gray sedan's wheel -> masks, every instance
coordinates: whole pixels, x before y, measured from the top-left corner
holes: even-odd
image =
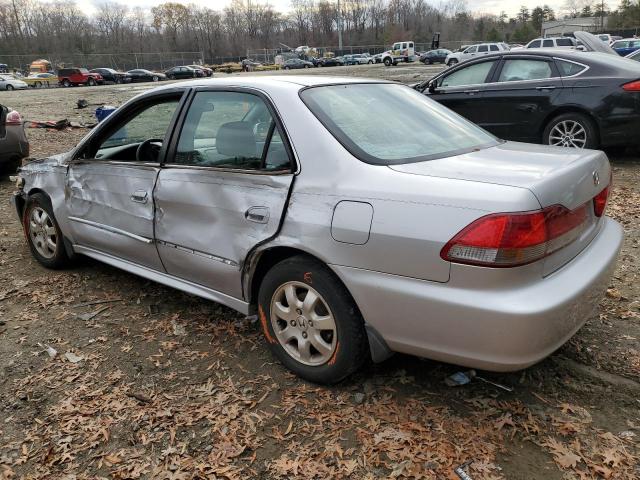
[[[152,79],[153,82],[157,82],[159,81],[159,77],[157,76],[153,76]]]
[[[556,117],[548,123],[543,134],[543,139],[544,143],[549,145],[584,149],[582,148],[597,148],[598,145],[596,128],[591,120],[585,115],[578,113],[571,112]]]
[[[259,317],[265,338],[270,349],[286,367],[303,378],[316,383],[336,383],[357,370],[368,357],[368,344],[362,318],[352,298],[332,272],[319,262],[303,256],[296,256],[278,263],[267,272],[261,284],[258,297]]]
[[[23,225],[25,234],[31,251],[34,257],[39,263],[48,268],[60,268],[68,264],[69,260],[64,247],[63,237],[59,227],[54,217],[49,199],[40,193],[29,196],[23,214]]]
[[[272,298],[270,308],[270,314],[271,325],[278,341],[288,354],[296,360],[306,365],[321,365],[329,361],[335,351],[337,339],[337,333],[334,317],[322,296],[310,286],[298,281],[286,282],[278,288]]]
[[[450,67],[455,65],[459,62],[458,61],[457,59],[450,59],[448,63],[446,64]]]
[[[6,85],[6,90],[9,91],[13,91],[14,89],[13,85],[9,84]]]

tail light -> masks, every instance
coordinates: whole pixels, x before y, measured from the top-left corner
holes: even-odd
[[[512,267],[531,263],[547,256],[574,241],[588,224],[590,201],[572,210],[559,205],[550,206],[542,210],[527,212],[490,214],[475,221],[464,229],[445,245],[441,252],[441,257],[445,260],[453,262],[474,265],[498,267]]]
[[[610,191],[610,184],[602,190],[599,194],[594,197],[593,202],[594,208],[594,212],[597,217],[601,217],[604,214],[606,207]]]
[[[623,85],[622,84],[622,88],[626,91],[640,92],[640,80],[635,80],[637,81],[630,82]]]
[[[20,125],[23,123],[20,114],[16,111],[12,111],[7,114],[6,119],[6,125]]]

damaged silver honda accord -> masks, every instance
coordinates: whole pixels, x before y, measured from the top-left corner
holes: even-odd
[[[342,78],[284,76],[201,80],[162,87],[143,93],[119,108],[69,152],[23,166],[13,200],[33,256],[47,268],[63,268],[74,255],[86,255],[138,275],[221,303],[246,314],[257,314],[267,346],[284,365],[305,379],[321,383],[337,382],[359,368],[367,360],[381,361],[396,351],[498,372],[521,369],[541,360],[567,341],[594,312],[613,269],[623,239],[620,226],[605,215],[612,170],[603,152],[503,142],[408,87],[392,83]]]

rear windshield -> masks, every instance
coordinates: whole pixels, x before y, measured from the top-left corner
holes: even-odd
[[[314,87],[303,90],[300,95],[307,106],[331,133],[354,156],[367,163],[385,165],[408,163],[446,157],[498,144],[498,140],[487,132],[455,113],[407,86],[393,84],[344,84]]]

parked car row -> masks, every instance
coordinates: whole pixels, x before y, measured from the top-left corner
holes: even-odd
[[[57,85],[67,87],[83,85],[90,86],[102,85],[106,83],[123,84],[134,82],[153,82],[168,79],[177,79],[211,77],[214,71],[204,66],[194,65],[172,67],[164,73],[154,72],[144,69],[135,69],[125,72],[120,71],[110,68],[95,68],[90,70],[78,67],[62,68],[55,74],[51,72],[33,72],[27,77],[22,77],[18,74],[0,73],[0,90],[9,90],[24,89],[28,87],[39,88]]]

